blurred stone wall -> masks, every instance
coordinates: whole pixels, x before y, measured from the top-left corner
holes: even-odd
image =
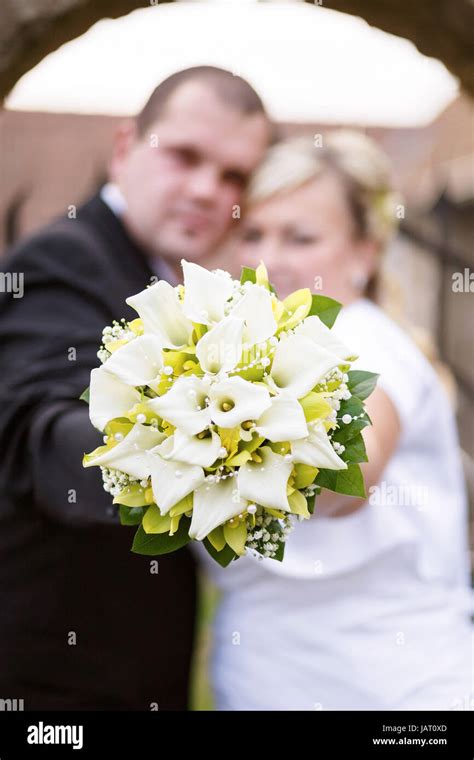
[[[79,204],[105,179],[115,125],[120,121],[116,117],[45,113],[32,113],[2,110],[0,114],[0,149],[1,161],[0,184],[0,250],[57,216],[65,212],[70,204]]]

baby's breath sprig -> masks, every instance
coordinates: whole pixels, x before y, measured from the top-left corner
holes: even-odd
[[[122,318],[120,321],[114,320],[111,326],[104,327],[102,334],[102,343],[97,353],[98,357],[103,364],[111,355],[111,351],[107,350],[107,345],[115,341],[122,340],[130,340],[136,337],[135,333],[129,329],[129,322]]]
[[[288,514],[283,519],[278,519],[268,514],[260,507],[255,517],[255,526],[249,527],[246,545],[247,548],[256,552],[260,558],[270,558],[274,557],[281,545],[285,543],[289,535],[294,528],[291,518]]]

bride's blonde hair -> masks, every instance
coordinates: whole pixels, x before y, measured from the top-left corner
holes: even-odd
[[[276,143],[270,147],[263,161],[251,180],[246,194],[245,205],[252,206],[275,195],[295,189],[315,179],[324,172],[334,173],[340,178],[354,223],[356,236],[375,241],[381,255],[386,248],[397,228],[397,205],[402,202],[399,195],[392,187],[390,163],[386,155],[375,142],[362,133],[353,130],[345,129],[330,133],[326,136],[299,136]],[[380,294],[380,259],[375,273],[368,281],[364,295],[374,300],[379,300]]]
[[[324,136],[318,135],[313,138],[306,136],[293,137],[274,144],[269,148],[263,161],[252,177],[244,201],[244,208],[255,205],[276,195],[293,190],[315,179],[323,173],[330,172],[339,176],[347,200],[357,237],[375,241],[378,248],[377,266],[362,295],[381,304],[386,311],[404,327],[418,347],[435,368],[454,406],[456,401],[456,385],[449,368],[440,361],[434,340],[425,330],[408,325],[402,317],[401,290],[397,283],[385,276],[383,268],[383,254],[398,228],[398,209],[402,201],[401,195],[393,188],[391,165],[387,155],[373,140],[362,133],[351,129],[341,129]]]

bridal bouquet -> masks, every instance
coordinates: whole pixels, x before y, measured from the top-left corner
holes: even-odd
[[[173,286],[161,280],[126,301],[139,315],[132,322],[123,320],[103,329],[103,343],[98,353],[102,366],[92,370],[90,386],[81,397],[89,403],[91,424],[104,433],[104,444],[83,458],[84,467],[100,466],[105,488],[119,508],[122,525],[138,525],[131,551],[155,556],[173,551],[193,540],[201,541],[213,558],[225,566],[248,550],[281,561],[293,520],[310,518],[316,495],[322,487],[353,496],[366,496],[358,462],[367,461],[361,431],[370,421],[362,402],[373,389],[377,375],[349,369],[355,356],[331,331],[341,304],[303,288],[280,301],[270,283],[263,263],[256,270],[244,268],[239,282],[222,270],[211,271],[183,260],[184,285]]]

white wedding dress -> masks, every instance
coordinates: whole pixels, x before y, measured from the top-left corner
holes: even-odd
[[[393,401],[402,422],[401,441],[370,500],[353,515],[331,519],[317,516],[298,524],[289,538],[283,563],[244,557],[222,570],[198,544],[195,549],[212,578],[223,592],[213,629],[212,680],[217,710],[312,709],[472,709],[472,662],[468,580],[469,574],[465,494],[456,433],[449,404],[431,366],[406,336],[376,305],[361,299],[342,311],[337,321],[337,333],[360,354],[356,367],[381,373],[379,384]]]

